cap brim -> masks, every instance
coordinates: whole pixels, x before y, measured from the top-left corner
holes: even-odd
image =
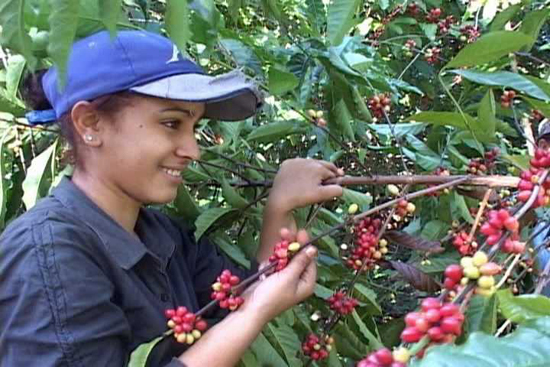
[[[199,74],[180,74],[171,76],[129,89],[141,94],[157,97],[192,102],[204,102],[206,105],[204,117],[214,119],[229,121],[236,121],[245,119],[255,114],[262,103],[262,98],[255,84],[249,81],[244,74],[239,71],[232,72],[213,77]]]

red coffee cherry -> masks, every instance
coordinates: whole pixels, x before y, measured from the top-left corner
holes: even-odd
[[[347,315],[353,312],[354,308],[360,303],[356,299],[346,296],[344,292],[338,291],[326,300],[329,304],[331,309],[343,315]]]

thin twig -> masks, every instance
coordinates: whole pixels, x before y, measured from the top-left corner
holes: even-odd
[[[476,214],[476,216],[475,220],[468,237],[468,242],[471,242],[473,238],[476,231],[477,227],[479,224],[484,211],[487,205],[490,196],[493,190],[491,189],[486,190],[486,191],[480,206]]]

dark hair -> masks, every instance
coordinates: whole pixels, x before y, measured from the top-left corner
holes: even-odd
[[[29,108],[35,110],[45,110],[53,108],[47,98],[44,92],[41,80],[47,69],[43,69],[33,73],[28,73],[23,80],[20,87],[20,92],[24,101]],[[98,113],[107,117],[113,117],[125,106],[129,105],[129,99],[136,95],[127,91],[126,91],[103,96],[95,99],[91,102]],[[66,153],[63,159],[69,163],[74,164],[78,164],[78,148],[80,141],[77,135],[69,111],[60,117],[57,122],[60,127],[62,137],[64,138],[68,146]]]

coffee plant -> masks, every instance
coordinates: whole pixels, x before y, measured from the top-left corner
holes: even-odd
[[[548,3],[540,0],[498,1],[385,0],[363,2],[356,0],[217,0],[125,0],[121,1],[3,0],[0,4],[0,178],[0,229],[32,206],[70,172],[57,126],[29,126],[18,88],[25,74],[54,64],[64,70],[71,42],[100,29],[144,29],[169,35],[178,47],[213,75],[237,67],[256,80],[266,94],[265,106],[257,116],[241,122],[204,121],[196,132],[203,154],[185,173],[176,200],[160,209],[195,226],[195,237],[209,236],[235,262],[248,268],[257,248],[263,206],[279,164],[287,158],[309,157],[331,161],[346,170],[346,177],[335,180],[345,187],[343,198],[294,212],[298,226],[308,230],[312,239],[308,244],[295,243],[285,229],[267,265],[249,279],[239,279],[225,270],[212,286],[212,302],[194,313],[182,306],[166,311],[168,332],[133,352],[130,366],[144,366],[154,345],[168,338],[192,345],[210,327],[201,315],[216,306],[232,311],[242,304],[241,292],[259,278],[283,269],[295,253],[311,245],[319,247],[319,276],[314,296],[270,322],[242,358],[240,366],[471,366],[520,367],[550,365],[550,267],[548,243],[550,188],[550,128],[550,32]]]

